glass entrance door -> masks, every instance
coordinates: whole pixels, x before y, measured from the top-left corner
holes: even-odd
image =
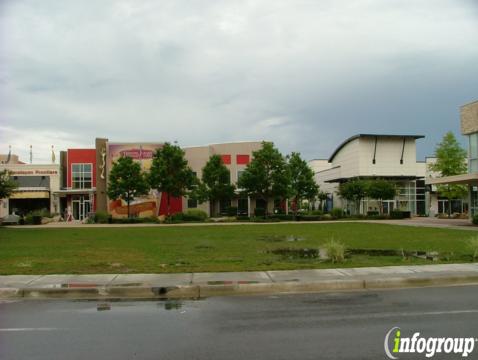
[[[73,214],[73,218],[76,220],[82,220],[86,218],[90,212],[91,210],[91,203],[88,196],[82,195],[78,195],[80,196],[75,196],[72,201]]]
[[[383,200],[383,214],[388,215],[394,210],[395,202],[395,200]]]

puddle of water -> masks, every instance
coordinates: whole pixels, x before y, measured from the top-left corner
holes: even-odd
[[[182,308],[184,304],[183,303],[182,301],[174,300],[166,300],[166,301],[158,303],[158,306],[163,308],[166,310],[178,310]]]
[[[274,254],[283,256],[285,258],[319,258],[320,253],[319,249],[299,248],[279,248],[271,251],[270,252]]]
[[[107,311],[111,310],[111,305],[107,303],[99,303],[101,304],[97,304],[97,311]]]

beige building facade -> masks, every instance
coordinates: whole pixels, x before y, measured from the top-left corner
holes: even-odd
[[[385,179],[394,181],[398,186],[398,194],[395,199],[383,201],[383,209],[386,214],[394,210],[410,211],[411,214],[426,214],[426,209],[424,180],[426,165],[416,161],[416,140],[423,138],[425,136],[419,135],[358,134],[347,139],[341,144],[337,148],[328,159],[314,160],[308,163],[315,170],[315,178],[321,190],[328,194],[326,205],[329,211],[332,207],[339,207],[364,214],[370,211],[378,211],[379,203],[374,199],[363,199],[359,209],[350,209],[351,205],[338,194],[339,184],[356,179]]]
[[[60,189],[60,166],[57,164],[25,164],[19,161],[17,155],[12,155],[7,163],[0,163],[0,171],[6,170],[9,172],[12,179],[17,185],[17,187],[9,199],[0,199],[0,219],[12,213],[23,215],[35,210],[45,210],[51,213],[59,213],[60,209],[59,200],[55,193]]]

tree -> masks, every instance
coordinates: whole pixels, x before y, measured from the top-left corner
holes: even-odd
[[[197,199],[201,202],[209,199],[211,211],[211,215],[215,214],[215,203],[218,201],[229,199],[233,197],[235,192],[235,186],[230,183],[230,171],[224,164],[220,155],[212,155],[202,170],[202,180],[195,193]]]
[[[459,175],[467,172],[467,168],[466,161],[467,153],[460,145],[452,132],[447,132],[444,136],[442,140],[437,146],[435,150],[436,162],[429,165],[430,170],[434,171],[440,174],[440,177]],[[467,193],[466,187],[462,185],[455,185],[447,184],[445,185],[438,185],[437,188],[439,195],[448,199],[448,216],[451,217],[451,199],[463,198]]]
[[[185,153],[179,146],[165,143],[163,147],[158,149],[154,154],[149,175],[149,182],[150,186],[159,192],[167,194],[167,215],[169,218],[170,210],[171,196],[175,197],[179,197],[187,195],[188,191],[192,190],[197,181],[195,176],[184,157]]]
[[[288,159],[288,163],[290,178],[290,195],[293,199],[295,204],[294,211],[294,215],[296,218],[298,209],[300,206],[303,199],[307,199],[311,201],[313,199],[318,195],[319,188],[314,179],[314,172],[308,165],[306,161],[301,158],[299,153],[292,152]]]
[[[238,182],[238,187],[241,188],[246,195],[258,198],[264,200],[266,204],[265,212],[267,216],[269,199],[274,198],[286,199],[289,193],[290,175],[286,162],[284,158],[271,142],[263,142],[260,150],[253,152],[253,159],[247,166],[244,172]]]
[[[323,211],[325,207],[327,198],[328,198],[328,194],[326,192],[322,191],[319,190],[317,197],[319,201],[320,210]]]
[[[393,199],[396,195],[397,191],[395,184],[391,182],[386,180],[379,179],[377,180],[371,180],[368,184],[368,188],[366,192],[368,197],[379,200],[380,205],[379,210],[380,208],[380,214],[384,213],[383,212],[383,200],[389,200]]]
[[[365,180],[360,179],[356,179],[340,184],[338,194],[343,198],[350,201],[354,204],[354,209],[355,213],[359,213],[360,205],[361,200],[367,196],[369,186],[369,182]]]
[[[6,170],[0,171],[0,199],[6,198],[10,197],[11,193],[17,188],[17,184],[11,179],[9,170],[4,169]]]
[[[130,203],[136,197],[146,195],[149,191],[149,186],[146,180],[145,174],[141,171],[141,167],[139,163],[133,161],[132,157],[123,156],[113,163],[109,176],[109,179],[107,191],[108,196],[112,199],[123,199],[127,204],[128,219],[130,216]]]

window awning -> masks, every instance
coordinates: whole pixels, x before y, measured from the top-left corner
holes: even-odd
[[[49,191],[16,191],[11,194],[10,199],[49,199],[50,195]]]
[[[459,184],[464,185],[469,184],[478,185],[478,173],[473,173],[471,174],[465,174],[445,177],[435,178],[426,178],[425,182],[427,186],[428,185],[439,185],[454,184],[458,185]]]

